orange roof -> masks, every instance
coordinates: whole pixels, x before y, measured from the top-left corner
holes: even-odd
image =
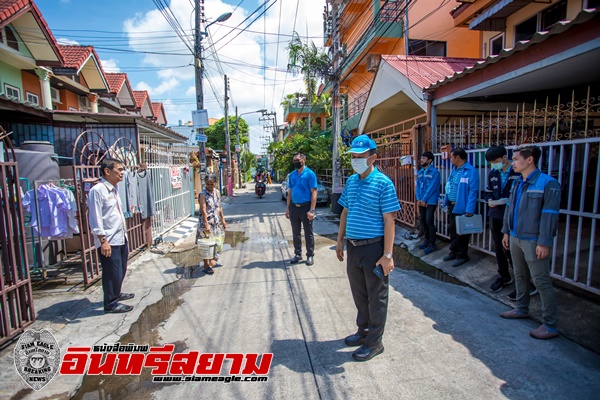
[[[64,57],[64,67],[78,69],[80,69],[92,54],[96,57],[96,60],[100,60],[99,59],[92,46],[66,45],[58,45]]]
[[[137,91],[133,90],[133,95],[135,102],[136,108],[142,108],[144,103],[147,98],[149,102],[149,95],[147,91],[145,90],[141,91]]]
[[[0,27],[3,27],[19,17],[26,12],[30,11],[40,27],[42,32],[50,44],[61,63],[63,62],[63,56],[53,35],[42,15],[40,11],[32,0],[0,0]]]
[[[109,90],[111,93],[118,94],[122,86],[125,82],[127,79],[127,75],[124,73],[106,73],[105,75],[109,86]]]
[[[438,57],[412,56],[397,55],[383,55],[382,59],[408,78],[412,82],[422,88],[426,88],[455,74],[473,66],[481,60],[477,59]]]
[[[162,111],[164,114],[164,110],[163,103],[159,102],[152,102],[151,104],[154,116],[158,118]]]

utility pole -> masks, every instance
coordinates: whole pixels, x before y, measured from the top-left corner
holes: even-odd
[[[239,121],[238,108],[236,105],[235,109],[236,113],[236,151],[237,162],[238,174],[238,181],[239,187],[241,190],[242,186],[242,175],[240,159],[241,148],[240,147],[239,126]]]
[[[227,183],[228,195],[231,196],[233,195],[232,168],[231,170],[231,147],[229,127],[228,112],[228,99],[229,101],[228,92],[228,80],[227,75],[224,75],[225,95],[224,99],[225,103],[225,120],[226,146],[227,163]]]
[[[342,194],[341,175],[341,161],[339,153],[339,139],[341,135],[340,100],[340,73],[339,69],[340,65],[339,21],[338,17],[339,7],[342,0],[328,0],[332,5],[332,44],[334,51],[332,71],[332,110],[333,114],[332,127],[332,145],[333,149],[332,160],[332,212],[335,214],[341,214],[342,210],[339,205],[338,201]]]
[[[202,41],[203,33],[201,27],[202,24],[205,19],[204,12],[204,0],[196,0],[195,5],[195,78],[196,100],[196,106],[197,110],[204,110],[203,84],[204,66],[202,59]],[[199,156],[201,181],[203,182],[205,178],[207,167],[205,142],[200,142],[199,146],[200,158]],[[204,128],[197,128],[197,134],[204,134]]]

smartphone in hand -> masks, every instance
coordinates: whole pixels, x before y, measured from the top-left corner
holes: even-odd
[[[384,274],[383,269],[381,264],[379,264],[373,269],[373,273],[378,277],[383,280],[384,278]]]

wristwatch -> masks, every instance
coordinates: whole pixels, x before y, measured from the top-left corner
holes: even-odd
[[[391,253],[384,253],[384,256],[389,259],[392,259],[393,258],[393,254]]]
[[[314,213],[317,211],[314,209],[311,210],[309,210],[309,212]]]
[[[105,238],[107,237],[103,237],[99,239],[99,240],[101,244],[105,243],[107,239]]]

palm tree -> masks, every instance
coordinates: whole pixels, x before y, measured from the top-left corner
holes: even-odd
[[[329,57],[312,42],[303,44],[297,32],[294,32],[292,38],[287,47],[289,60],[288,65],[288,71],[291,71],[294,75],[299,72],[304,75],[304,83],[307,91],[307,95],[309,103],[308,122],[308,126],[311,127],[311,108],[316,99],[317,77],[321,78],[327,75],[330,65]]]

